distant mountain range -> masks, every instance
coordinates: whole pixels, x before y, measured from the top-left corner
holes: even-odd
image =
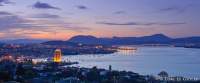
[[[155,35],[139,37],[121,37],[103,38],[98,38],[93,36],[87,35],[81,35],[75,36],[71,38],[67,41],[52,41],[37,39],[26,39],[8,40],[0,40],[1,43],[12,44],[37,44],[39,43],[51,45],[69,45],[74,46],[78,44],[78,43],[87,44],[94,44],[111,45],[131,45],[148,44],[196,44],[200,45],[200,36],[198,37],[194,37],[176,38],[171,38],[162,34],[155,34]]]
[[[40,44],[49,45],[61,45],[74,46],[78,46],[78,43],[71,42],[67,41],[46,41],[48,42],[44,42]]]
[[[37,44],[48,41],[50,40],[37,39],[16,39],[14,40],[0,40],[1,43],[8,44]]]
[[[77,43],[90,44],[96,44],[113,45],[131,45],[135,44],[133,45],[144,44],[178,44],[176,43],[181,44],[191,44],[189,43],[195,44],[199,44],[200,42],[200,37],[195,37],[179,38],[171,38],[162,34],[155,34],[155,35],[139,37],[121,37],[105,38],[97,38],[93,36],[85,36],[83,35],[75,36],[68,40],[68,41]]]

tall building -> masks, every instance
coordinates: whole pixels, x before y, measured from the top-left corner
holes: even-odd
[[[61,61],[62,56],[61,49],[56,49],[54,53],[53,61],[57,63],[60,63]]]

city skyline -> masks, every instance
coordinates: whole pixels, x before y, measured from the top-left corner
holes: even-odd
[[[174,0],[172,1],[162,0],[102,0],[57,0],[22,0],[0,0],[0,39],[22,39],[26,38],[31,39],[55,39],[64,40],[68,39],[73,36],[78,35],[91,35],[99,37],[110,37],[114,36],[127,37],[135,36],[133,37],[143,36],[161,33],[174,38],[179,37],[200,36],[200,28],[199,30],[200,21],[199,17],[200,11],[198,11],[200,8],[200,1],[196,0]]]

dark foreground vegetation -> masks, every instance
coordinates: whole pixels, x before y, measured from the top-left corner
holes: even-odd
[[[1,58],[0,65],[0,83],[199,83],[200,81],[197,79],[189,79],[182,77],[168,77],[168,74],[164,71],[158,74],[160,76],[159,77],[144,75],[140,75],[137,73],[132,72],[128,71],[120,71],[112,70],[112,66],[109,66],[108,69],[100,69],[96,67],[90,68],[70,67],[68,63],[68,62],[55,63],[53,62],[36,62],[30,59],[25,59],[24,61],[20,61],[16,60],[9,56],[4,56],[6,57]]]

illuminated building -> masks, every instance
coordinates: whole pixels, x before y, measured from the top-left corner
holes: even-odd
[[[5,61],[3,60],[10,61],[15,61],[13,57],[9,54],[6,54],[0,58],[0,61]]]
[[[3,55],[0,59],[0,71],[3,72],[8,72],[5,74],[3,74],[4,75],[6,75],[5,79],[6,78],[7,79],[14,79],[16,75],[15,76],[16,72],[16,69],[17,65],[14,58],[13,59],[12,55],[8,54]],[[3,79],[5,77],[3,76]],[[1,75],[2,77],[2,75],[2,73]],[[0,83],[2,83],[1,81]]]
[[[54,53],[53,61],[57,63],[60,63],[61,61],[62,54],[60,49],[56,49]]]

